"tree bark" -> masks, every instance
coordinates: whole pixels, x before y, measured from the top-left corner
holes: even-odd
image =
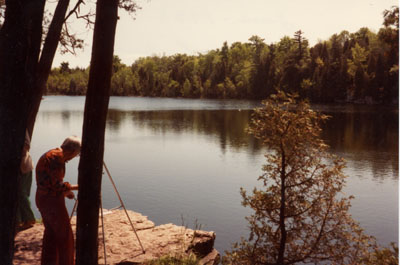
[[[98,0],[96,10],[96,19],[94,31],[92,54],[88,87],[85,106],[82,141],[81,158],[79,164],[79,170],[78,181],[79,187],[77,217],[77,226],[76,265],[87,265],[98,264],[98,223],[101,189],[104,147],[105,126],[109,100],[112,69],[113,54],[115,33],[118,16],[118,0]]]
[[[46,87],[46,83],[48,79],[53,61],[57,48],[60,38],[62,29],[65,19],[66,12],[69,6],[70,0],[59,0],[57,5],[43,46],[37,71],[37,76],[34,89],[35,89],[32,100],[33,102],[29,112],[27,128],[31,139],[32,139],[33,130],[36,117],[38,112],[42,97],[45,92]]]
[[[40,49],[42,30],[42,23],[45,0],[11,0],[6,2],[6,11],[4,23],[0,32],[0,156],[0,264],[12,264],[14,248],[15,216],[17,204],[18,173],[20,168],[21,154],[24,141],[28,113],[31,103],[33,83],[35,79],[37,65]]]
[[[284,264],[284,257],[287,237],[287,233],[285,224],[286,206],[286,160],[285,151],[283,146],[281,142],[281,148],[280,146],[281,152],[281,175],[280,173],[281,185],[280,213],[279,222],[279,226],[281,234],[280,243],[279,247],[278,254],[277,264],[282,265]]]

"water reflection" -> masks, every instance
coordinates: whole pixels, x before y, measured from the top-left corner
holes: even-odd
[[[332,151],[354,163],[358,163],[363,162],[364,166],[369,165],[373,174],[374,178],[381,179],[387,177],[398,178],[398,113],[394,112],[366,111],[342,112],[331,112],[327,111],[326,113],[331,116],[330,120],[323,126],[323,137],[327,143],[331,146]]]
[[[327,109],[322,110],[331,117],[323,126],[323,138],[331,147],[332,152],[344,157],[352,163],[357,162],[363,162],[364,166],[370,166],[375,178],[383,178],[390,176],[394,178],[398,178],[398,121],[396,112],[378,112],[354,110],[337,111],[333,107],[334,111]],[[183,133],[208,135],[218,139],[220,149],[225,154],[227,147],[238,151],[243,150],[254,156],[264,152],[260,142],[247,134],[245,130],[248,126],[251,118],[252,110],[174,110],[152,111],[123,111],[114,109],[109,111],[107,122],[107,129],[114,134],[118,134],[122,130],[123,124],[127,123],[139,130],[149,130],[153,133],[162,134],[170,133],[177,134]]]
[[[330,113],[326,113],[332,116],[323,128],[323,136],[332,147],[333,148],[338,151],[351,150],[355,152],[360,151],[386,151],[394,153],[397,153],[398,147],[398,121],[394,113],[362,113],[358,112],[348,113]]]
[[[208,135],[217,138],[222,152],[226,152],[227,146],[236,150],[245,149],[254,154],[258,153],[261,148],[260,142],[249,136],[245,131],[249,123],[251,112],[250,110],[176,110],[154,111],[129,111],[110,110],[108,116],[107,123],[107,127],[110,132],[118,133],[123,123],[130,121],[136,127],[141,130],[149,130],[155,133],[165,134],[167,133],[180,134],[184,133]]]
[[[369,167],[375,179],[383,179],[388,177],[398,179],[398,148],[399,144],[398,133],[399,129],[398,112],[381,108],[364,106],[360,107],[348,106],[315,106],[316,109],[332,117],[324,124],[322,136],[333,152],[343,157],[351,163],[362,163],[360,170],[364,170],[363,167]],[[251,117],[252,110],[246,109],[242,110],[234,109],[209,110],[205,109],[191,110],[151,110],[145,111],[112,109],[108,111],[107,126],[107,131],[113,135],[120,135],[129,126],[130,133],[146,130],[159,134],[199,134],[212,137],[218,141],[221,152],[225,154],[227,147],[237,151],[242,151],[252,156],[258,156],[265,151],[259,141],[248,135],[245,131],[249,124]],[[65,130],[69,130],[71,126],[82,126],[76,124],[76,120],[82,122],[84,110],[64,109],[54,111],[48,110],[42,111],[39,117],[45,122],[54,126],[58,123]],[[358,165],[352,165],[356,170]]]

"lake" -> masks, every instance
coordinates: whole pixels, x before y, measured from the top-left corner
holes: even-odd
[[[158,225],[166,223],[184,224],[191,228],[200,225],[202,229],[216,231],[215,247],[222,253],[230,248],[232,243],[248,236],[246,216],[251,214],[251,210],[241,205],[240,186],[250,191],[255,186],[260,186],[256,179],[262,174],[261,168],[265,161],[264,154],[266,150],[253,138],[246,134],[245,129],[248,125],[253,107],[259,106],[259,102],[242,100],[218,100],[112,97],[110,101],[106,132],[104,161],[107,165],[127,208],[147,216]],[[375,236],[380,244],[387,245],[391,242],[398,242],[398,161],[398,109],[379,106],[326,105],[313,105],[314,109],[333,116],[324,126],[323,137],[331,147],[330,151],[348,160],[345,172],[349,177],[344,191],[346,195],[354,195],[351,211],[352,217],[358,221],[368,234]],[[42,102],[37,118],[31,148],[32,157],[35,163],[44,152],[59,146],[65,138],[71,135],[81,136],[85,97],[46,96]],[[119,207],[119,202],[107,176],[103,174],[103,208]],[[77,183],[78,157],[67,164],[66,181]],[[32,186],[31,201],[36,217],[41,218],[34,202],[36,187],[35,181]],[[68,200],[67,206],[70,212],[73,206],[73,201]]]

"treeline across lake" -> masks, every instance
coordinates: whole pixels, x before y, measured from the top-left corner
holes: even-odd
[[[263,99],[276,92],[276,88],[289,92],[295,92],[313,102],[324,102],[345,101],[365,103],[397,103],[399,86],[398,80],[399,74],[398,60],[399,42],[399,33],[398,6],[383,12],[383,27],[376,33],[364,27],[353,33],[346,31],[332,35],[327,41],[322,41],[311,47],[303,32],[299,29],[292,37],[286,36],[276,43],[267,44],[258,36],[252,36],[247,43],[236,42],[229,45],[226,41],[221,48],[197,55],[178,54],[170,56],[154,56],[137,59],[131,66],[123,64],[117,55],[114,59],[112,83],[112,95],[125,96],[175,97],[196,98],[221,98]],[[58,68],[53,69],[48,81],[47,94],[83,95],[86,91],[89,69],[71,69],[66,61]]]

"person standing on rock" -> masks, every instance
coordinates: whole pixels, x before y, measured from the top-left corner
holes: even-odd
[[[26,130],[25,140],[22,152],[22,157],[20,167],[20,179],[18,187],[18,205],[16,215],[17,221],[17,225],[16,230],[19,231],[32,227],[36,221],[31,207],[30,198],[29,200],[32,182],[32,176],[33,164],[32,159],[29,152],[30,148],[30,138],[28,133]]]
[[[74,265],[74,239],[68,214],[65,203],[65,197],[73,200],[74,196],[73,190],[78,190],[78,185],[73,185],[63,181],[65,174],[65,163],[77,156],[80,152],[81,142],[77,136],[72,136],[65,139],[60,148],[56,148],[49,151],[42,155],[37,164],[36,169],[36,180],[37,184],[36,201],[37,206],[41,214],[45,228],[43,238],[43,243],[41,259],[41,265],[48,265],[53,264],[62,265]]]

